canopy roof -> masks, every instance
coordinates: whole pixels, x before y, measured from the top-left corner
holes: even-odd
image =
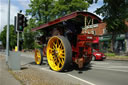
[[[55,20],[49,22],[45,24],[43,24],[38,27],[33,28],[32,31],[34,31],[45,28],[52,26],[61,22],[66,21],[72,19],[73,19],[80,22],[81,21],[82,23],[84,19],[83,17],[87,16],[88,18],[88,16],[92,18],[93,19],[97,20],[99,24],[101,21],[101,19],[99,17],[92,13],[88,12],[74,12],[72,13],[67,15],[59,18]],[[80,18],[82,17],[83,20],[79,19]]]

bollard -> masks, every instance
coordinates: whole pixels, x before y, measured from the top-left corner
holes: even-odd
[[[21,62],[20,56],[20,52],[15,52],[11,51],[9,52],[8,63],[9,69],[14,70],[20,70],[21,68],[20,62]]]
[[[18,50],[17,46],[15,46],[15,52],[19,51]]]

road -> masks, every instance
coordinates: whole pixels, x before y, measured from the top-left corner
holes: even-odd
[[[93,84],[96,85],[128,85],[128,61],[118,61],[110,60],[107,60],[103,61],[92,61],[90,67],[91,68],[86,68],[86,67],[80,71],[76,69],[71,70],[71,71],[65,73],[67,74],[71,77],[79,80],[83,82],[85,81],[87,83],[93,85]],[[34,65],[34,55],[32,54],[21,54],[22,58],[22,64],[26,64],[31,62],[31,64],[33,63]],[[48,68],[48,64],[47,66],[46,61],[44,61],[44,64],[40,66],[35,65],[39,68],[44,68],[48,70],[51,70]]]
[[[44,59],[44,61],[43,65],[35,65],[34,60],[34,52],[33,54],[27,53],[21,53],[21,64],[24,65],[29,64],[35,67],[44,71],[48,71],[49,73],[53,73],[57,76],[62,76],[60,77],[68,80],[69,80],[73,82],[81,82],[81,84],[79,85],[128,85],[128,61],[121,61],[113,60],[97,61],[92,61],[90,66],[89,67],[85,67],[85,68],[81,70],[75,69],[75,68],[70,71],[63,73],[55,72],[50,70],[46,61],[46,59]]]

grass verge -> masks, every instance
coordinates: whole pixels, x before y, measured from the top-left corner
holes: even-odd
[[[114,53],[105,53],[105,54],[107,57],[107,59],[111,59],[120,60],[128,60],[128,56],[121,55],[117,55]]]

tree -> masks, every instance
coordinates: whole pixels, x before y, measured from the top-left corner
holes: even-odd
[[[10,26],[9,32],[10,30],[9,37],[9,46],[10,50],[14,49],[16,45],[17,41],[17,39],[16,35],[14,31],[14,27],[15,26],[11,25]],[[1,32],[0,37],[1,40],[4,48],[6,48],[6,32],[7,26],[8,25],[4,26],[4,30]]]
[[[116,34],[123,33],[127,30],[127,28],[125,24],[125,20],[128,16],[128,12],[127,14],[126,9],[128,8],[128,4],[125,3],[125,0],[104,0],[104,5],[100,8],[98,8],[95,12],[98,14],[103,16],[104,18],[104,20],[107,24],[106,28],[108,31],[108,33],[112,34],[111,45],[111,50],[113,53],[114,49],[114,43],[116,36]]]
[[[51,12],[51,11],[53,8],[54,3],[53,2],[55,1],[51,0],[30,0],[30,4],[29,5],[30,9],[27,9],[26,12],[27,15],[31,15],[33,19],[36,19],[37,20],[37,24],[40,25],[40,24],[48,22],[50,19],[49,15],[50,17],[52,15]]]
[[[80,11],[87,10],[88,6],[89,8],[89,2],[88,4],[87,0],[59,0],[55,2],[55,6],[52,10],[53,15],[56,17],[60,17],[75,11]]]
[[[60,17],[75,11],[80,11],[87,10],[88,6],[89,8],[90,3],[93,3],[93,0],[31,0],[31,3],[29,5],[30,9],[27,9],[26,12],[27,15],[31,15],[32,20],[33,19],[36,19],[36,24],[40,25],[41,24],[48,22],[58,17]],[[96,1],[98,0],[94,0]]]
[[[97,3],[98,0],[84,0],[91,4],[96,3]]]
[[[23,41],[23,45],[24,49],[33,49],[34,48],[35,40],[35,32],[32,32],[31,30],[34,26],[35,28],[35,23],[34,25],[35,21],[34,19],[30,19],[28,23],[29,25],[24,29],[23,36],[24,34]]]

